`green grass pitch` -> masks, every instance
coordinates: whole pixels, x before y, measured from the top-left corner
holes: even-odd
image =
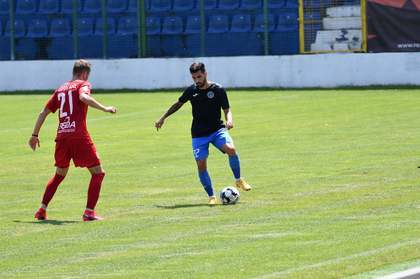
[[[231,132],[241,158],[242,174],[254,188],[250,193],[241,193],[241,201],[235,206],[206,206],[207,198],[199,182],[192,154],[190,137],[191,109],[189,103],[168,119],[161,131],[155,132],[154,122],[179,96],[180,92],[163,92],[128,94],[94,94],[100,102],[118,107],[118,115],[112,115],[89,109],[88,126],[107,172],[97,210],[106,220],[101,222],[83,223],[81,217],[85,204],[89,175],[87,170],[72,167],[49,206],[49,222],[38,222],[33,219],[46,183],[53,174],[53,153],[57,114],[49,116],[40,134],[41,148],[33,153],[26,144],[37,116],[48,95],[0,95],[0,278],[369,278],[410,267],[420,263],[420,150],[420,89],[347,90],[262,90],[229,92],[235,127]],[[226,156],[211,147],[208,166],[216,191],[234,182]]]

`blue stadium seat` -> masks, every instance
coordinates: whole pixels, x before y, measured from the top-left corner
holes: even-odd
[[[78,34],[79,38],[78,43],[78,53],[80,58],[103,58],[103,35],[94,35],[94,22],[93,18],[89,17],[87,18],[80,18],[78,22]],[[102,24],[102,22],[99,23]],[[115,29],[114,32],[115,34]]]
[[[257,55],[262,54],[263,47],[262,46],[262,40],[258,33],[251,32],[252,27],[250,15],[242,15],[238,14],[232,16],[231,32],[226,45],[226,50],[228,55]]]
[[[246,10],[255,10],[262,9],[262,1],[260,0],[242,0],[240,8]]]
[[[129,0],[128,7],[128,11],[131,12],[137,12],[138,10],[138,0]],[[147,5],[146,5],[147,7],[149,6]],[[146,2],[148,2],[147,0]]]
[[[201,30],[201,20],[200,16],[188,16],[186,19],[185,31],[184,31],[186,38],[185,56],[190,57],[196,57],[200,55],[201,49],[201,40],[200,36]]]
[[[165,17],[163,22],[162,33],[163,34],[179,34],[183,33],[183,22],[181,17],[175,16],[171,16],[169,17]]]
[[[0,22],[0,37],[3,36],[4,32],[3,34],[3,25],[1,19]]]
[[[73,1],[67,0],[61,0],[61,12],[65,14],[72,14],[73,12]],[[81,12],[82,8],[82,0],[79,0],[75,3],[77,4],[77,8],[76,10],[77,12]]]
[[[118,22],[118,29],[117,34],[122,35],[128,35],[137,34],[138,30],[138,22],[136,17],[126,16],[128,17],[121,17]]]
[[[228,32],[229,27],[228,20],[228,16],[224,15],[215,15],[209,17],[208,29],[208,33],[223,33]]]
[[[188,16],[186,20],[186,24],[185,31],[186,34],[193,34],[200,33],[201,31],[201,20],[200,16]]]
[[[256,32],[263,32],[265,31],[264,20],[264,15],[262,14],[258,14],[255,19],[255,22],[253,31]],[[270,14],[268,16],[268,31],[270,32],[274,30],[275,28],[275,22],[274,15]]]
[[[150,0],[150,11],[153,12],[161,12],[170,11],[172,7],[171,6],[171,0]]]
[[[193,10],[195,5],[195,1],[193,0],[174,0],[173,6],[173,10],[179,12],[188,11]]]
[[[296,10],[296,12],[299,6],[299,4],[298,0],[285,0],[286,2],[285,8],[290,9]]]
[[[274,32],[270,33],[271,41],[270,50],[271,48],[271,54],[279,55],[280,54],[298,54],[299,44],[298,16],[296,12],[288,13],[283,13],[278,16],[278,23],[276,28]]]
[[[268,8],[273,9],[280,9],[284,7],[285,7],[286,3],[284,2],[287,0],[268,0]]]
[[[160,34],[161,32],[161,26],[160,17],[150,16],[146,18],[146,31],[148,35],[153,35]]]
[[[147,51],[146,55],[149,57],[160,57],[162,56],[161,51],[161,35],[160,37],[161,29],[161,21],[160,17],[152,16],[148,16],[146,19],[146,32],[148,36],[147,36],[146,40],[147,47]]]
[[[212,10],[217,8],[217,0],[204,0],[204,6],[205,10]],[[197,9],[199,9],[199,5],[197,3]]]
[[[14,34],[15,38],[21,38],[26,36],[26,27],[25,22],[21,19],[15,19],[14,22]],[[5,32],[4,31],[5,36],[10,36],[10,21],[7,21],[6,25]]]
[[[0,0],[0,15],[8,15],[9,13],[9,0]]]
[[[219,9],[224,10],[234,10],[239,8],[239,0],[219,0]]]
[[[16,14],[31,14],[36,12],[37,8],[37,1],[35,0],[17,0],[16,5]]]
[[[228,41],[230,34],[227,32],[229,31],[228,16],[224,15],[215,15],[209,17],[208,30],[206,37],[206,55],[211,56],[215,56],[228,55],[226,48],[226,42]]]
[[[51,14],[58,13],[60,9],[59,4],[59,0],[41,0],[39,4],[39,13],[44,14]]]
[[[284,31],[297,30],[298,28],[298,17],[297,13],[283,13],[278,16],[278,22],[276,30],[279,31]]]
[[[42,19],[32,19],[28,24],[28,31],[26,37],[16,40],[16,59],[32,60],[46,57],[48,56],[42,52],[45,52],[48,34],[48,25],[46,20]]]
[[[218,7],[218,0],[204,0],[204,9],[207,11],[212,11]],[[200,1],[197,0],[196,7],[195,5],[195,10],[200,10]]]
[[[51,59],[73,59],[74,57],[74,46],[72,37],[61,37],[57,38],[53,38],[50,43],[47,47],[48,58]],[[83,56],[81,57],[85,58],[89,57]]]
[[[138,22],[136,17],[127,16],[119,18],[117,32],[113,35],[108,35],[108,58],[132,58],[137,57],[138,53],[137,33],[138,29]]]
[[[34,19],[29,22],[28,27],[27,37],[32,38],[46,38],[48,35],[48,25],[46,20],[42,19]]]
[[[95,29],[94,34],[97,35],[103,35],[104,26],[102,18],[97,18],[95,25]],[[107,20],[108,35],[109,34],[115,34],[116,32],[116,23],[114,18],[110,18],[110,16]]]
[[[88,36],[93,35],[94,31],[94,27],[93,20],[92,18],[79,18],[78,21],[78,35],[81,36]]]
[[[249,15],[243,15],[237,14],[232,16],[231,31],[232,32],[250,32],[251,30],[251,16]]]
[[[71,35],[71,28],[69,20],[64,18],[52,19],[51,24],[50,33],[50,37],[52,37],[51,41],[47,49],[49,59],[69,59],[73,58],[74,53],[73,38],[69,35]]]
[[[101,0],[85,0],[82,12],[84,13],[93,14],[97,14],[101,13]]]
[[[71,32],[71,28],[69,20],[64,18],[56,18],[51,21],[50,33],[50,37],[61,37],[70,36]]]
[[[121,13],[126,11],[127,9],[127,1],[125,0],[108,0],[107,6],[108,12],[113,13]]]
[[[179,57],[184,56],[184,49],[185,51],[184,41],[182,36],[183,30],[183,21],[181,17],[177,16],[172,16],[168,17],[165,17],[163,21],[162,32],[163,36],[162,37],[162,57]]]

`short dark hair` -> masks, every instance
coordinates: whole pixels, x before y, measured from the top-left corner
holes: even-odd
[[[90,73],[91,68],[91,64],[86,60],[82,59],[78,59],[80,60],[75,61],[73,68],[73,75],[77,75],[82,73],[86,71],[89,73]]]
[[[206,73],[206,71],[204,63],[200,62],[196,62],[192,64],[191,65],[189,69],[191,74],[196,73],[200,71],[204,73],[205,71]]]

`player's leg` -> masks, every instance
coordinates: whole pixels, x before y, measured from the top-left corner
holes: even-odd
[[[236,181],[236,186],[241,189],[247,191],[251,190],[251,186],[241,177],[241,173],[240,162],[235,146],[232,139],[226,129],[222,129],[218,131],[218,132],[212,142],[215,146],[228,155],[229,160],[229,164],[233,174]]]
[[[95,210],[96,205],[98,201],[101,189],[102,182],[105,176],[105,172],[101,166],[100,159],[96,151],[96,148],[94,144],[91,139],[82,139],[80,140],[74,140],[72,144],[74,148],[73,156],[73,160],[76,167],[86,167],[91,174],[91,178],[89,184],[87,195],[87,199],[86,208],[84,212],[82,217],[84,221],[102,220],[102,218],[96,215]]]
[[[53,197],[60,184],[64,179],[68,171],[70,160],[69,152],[68,148],[64,142],[57,142],[55,149],[55,160],[56,172],[54,176],[49,180],[46,186],[42,200],[41,206],[35,214],[35,218],[39,220],[47,220],[47,215],[46,211],[49,203]]]
[[[95,210],[96,205],[98,201],[100,194],[101,187],[105,174],[105,172],[101,166],[102,165],[98,165],[93,167],[88,168],[91,174],[91,179],[89,185],[87,197],[87,201],[86,208],[83,215],[83,220],[86,221],[102,220],[102,217],[96,215]]]
[[[201,138],[193,138],[192,141],[193,152],[197,165],[199,178],[201,183],[209,198],[209,204],[212,205],[216,204],[216,200],[213,189],[211,179],[207,170],[207,160],[208,154],[209,140],[206,136]]]
[[[57,167],[55,175],[49,180],[46,186],[42,200],[41,206],[35,214],[35,218],[39,220],[47,220],[47,215],[46,211],[49,203],[53,197],[60,184],[64,179],[67,173],[68,169],[69,168],[61,168]]]

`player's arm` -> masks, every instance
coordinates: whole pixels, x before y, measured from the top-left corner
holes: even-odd
[[[31,136],[28,142],[29,145],[33,151],[35,151],[37,146],[40,147],[39,133],[42,126],[46,118],[51,112],[48,108],[45,107],[39,114],[37,119]]]
[[[184,103],[180,101],[178,101],[174,103],[155,123],[155,126],[158,131],[163,125],[165,120],[165,119],[177,111],[182,107]]]
[[[228,130],[233,128],[233,118],[231,110],[230,111],[230,106],[226,91],[224,88],[221,88],[220,93],[221,106],[224,112],[226,123],[226,127]]]
[[[232,113],[230,109],[231,108],[226,108],[228,109],[223,109],[225,116],[226,123],[226,127],[228,130],[233,128],[234,127],[233,124],[233,118]]]
[[[103,105],[99,102],[89,95],[88,90],[90,90],[86,87],[83,87],[79,90],[81,90],[81,93],[79,95],[79,99],[84,103],[89,106],[102,111],[112,113],[116,113],[117,109],[115,107],[111,106],[105,106]]]

